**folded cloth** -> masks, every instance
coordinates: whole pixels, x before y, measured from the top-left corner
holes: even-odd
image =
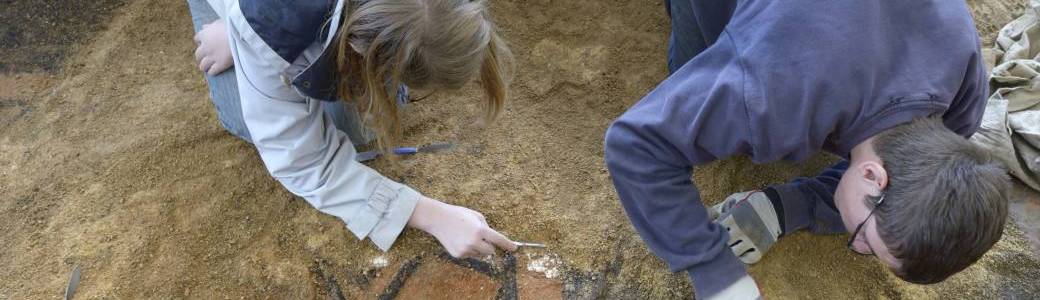
[[[995,46],[991,53],[991,63],[996,64],[990,73],[990,87],[993,92],[988,101],[981,127],[971,140],[989,150],[1007,165],[1011,174],[1035,190],[1040,191],[1040,61],[1040,0],[1031,0],[1029,8],[1024,15],[1008,24],[999,32]]]

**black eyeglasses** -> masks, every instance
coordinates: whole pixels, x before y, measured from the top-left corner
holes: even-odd
[[[868,242],[864,241],[867,244],[869,251],[868,253],[861,252],[857,250],[852,246],[862,228],[877,209],[883,202],[885,197],[883,194],[875,204],[868,215],[856,228],[850,237],[847,243],[847,248],[855,253],[863,255],[875,255],[874,251]]]

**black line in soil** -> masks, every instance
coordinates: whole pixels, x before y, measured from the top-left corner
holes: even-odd
[[[382,272],[382,268],[369,268],[369,269],[361,271],[354,273],[351,279],[355,285],[362,286],[368,286],[372,279],[376,278],[378,274]]]
[[[625,241],[619,241],[614,251],[614,257],[601,271],[589,273],[574,272],[570,270],[565,272],[566,276],[564,280],[564,299],[602,299],[607,298],[610,280],[617,280],[624,261],[623,252]]]
[[[492,278],[498,278],[497,273],[492,265],[482,261],[470,258],[463,259],[459,259],[452,257],[449,254],[441,252],[440,257],[462,267],[470,269],[479,272],[488,276]]]
[[[395,299],[400,290],[404,285],[406,281],[418,268],[421,263],[422,256],[416,256],[416,257],[407,262],[397,273],[392,281],[382,294],[377,299],[384,300]]]
[[[615,249],[615,257],[610,263],[605,266],[599,281],[594,291],[597,299],[605,296],[609,287],[610,281],[617,278],[621,269],[623,262],[623,242],[619,242]]]
[[[496,300],[514,300],[518,299],[517,276],[517,258],[511,253],[507,253],[504,259],[504,269],[500,274],[501,287],[496,296]]]
[[[323,259],[318,259],[311,269],[312,274],[316,275],[320,278],[320,283],[324,285],[325,291],[330,298],[337,300],[342,300],[346,299],[343,295],[342,291],[334,275],[325,271],[328,267],[327,261]]]

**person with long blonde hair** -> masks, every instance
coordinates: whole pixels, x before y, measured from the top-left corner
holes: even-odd
[[[354,146],[374,142],[377,150],[388,151],[402,136],[400,109],[407,101],[410,88],[427,92],[456,89],[477,78],[486,93],[484,117],[493,122],[506,99],[507,85],[505,70],[511,55],[498,34],[484,1],[454,0],[423,0],[255,1],[188,0],[196,31],[196,61],[207,78],[219,120],[230,133],[254,145],[270,174],[289,191],[305,199],[317,209],[341,219],[359,239],[369,238],[379,249],[387,251],[407,225],[432,234],[452,257],[469,257],[494,254],[497,248],[515,250],[516,244],[490,227],[479,212],[432,199],[359,163]]]

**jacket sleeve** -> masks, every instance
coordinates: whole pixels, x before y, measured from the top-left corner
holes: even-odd
[[[355,160],[356,152],[346,135],[337,129],[322,108],[324,102],[299,95],[283,78],[283,70],[290,64],[280,57],[251,29],[236,4],[231,4],[228,17],[229,38],[233,54],[244,120],[261,158],[272,176],[291,192],[302,197],[320,211],[340,218],[359,239],[369,238],[376,246],[385,251],[391,246],[408,221],[420,196],[415,190],[387,178]]]
[[[606,132],[605,159],[619,197],[632,223],[650,249],[667,263],[672,271],[688,271],[699,298],[711,298],[734,286],[748,275],[744,266],[729,249],[727,230],[711,221],[691,177],[693,167],[736,154],[750,154],[752,144],[744,97],[744,74],[730,37],[725,33],[717,43],[683,66],[615,121]]]

